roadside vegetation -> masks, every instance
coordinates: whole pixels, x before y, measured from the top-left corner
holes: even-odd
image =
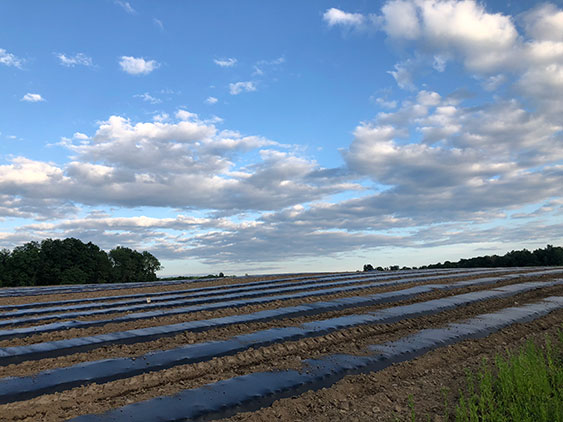
[[[124,247],[118,246],[107,253],[91,242],[85,244],[78,239],[73,238],[61,239],[46,239],[40,242],[30,242],[15,248],[11,251],[6,249],[0,251],[0,287],[71,284],[94,283],[145,282],[157,280],[156,272],[162,268],[159,260],[147,251],[140,252]]]
[[[464,385],[459,390],[457,403],[451,407],[445,399],[443,420],[461,422],[563,422],[563,331],[560,330],[556,339],[547,338],[542,346],[529,341],[515,352],[508,352],[506,356],[497,356],[493,362],[484,360],[476,373],[467,371]],[[428,415],[420,418],[415,414],[413,397],[409,397],[409,405],[411,409],[410,421],[434,420]]]

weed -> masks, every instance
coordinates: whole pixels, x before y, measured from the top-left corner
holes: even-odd
[[[563,422],[563,331],[559,330],[555,340],[546,337],[544,347],[540,347],[529,341],[515,353],[507,352],[507,357],[497,356],[492,363],[484,358],[476,372],[466,370],[465,385],[459,392],[459,397],[455,410],[455,422]],[[450,408],[447,389],[442,389],[444,404],[444,421],[450,420]],[[409,396],[410,419],[414,422],[416,418],[413,397]]]

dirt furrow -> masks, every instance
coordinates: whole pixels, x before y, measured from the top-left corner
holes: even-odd
[[[84,328],[74,328],[0,341],[0,347],[16,346],[77,337],[81,337],[133,329],[152,327],[227,316],[251,313],[269,309],[307,304],[319,301],[328,301],[340,298],[373,294],[406,289],[420,285],[431,284],[446,284],[481,278],[484,276],[475,276],[452,279],[445,279],[437,283],[429,281],[385,286],[339,293],[323,296],[313,296],[289,300],[282,300],[236,308],[226,308],[214,310],[164,316],[126,322],[116,323],[109,322],[103,325]],[[516,280],[511,280],[495,283],[494,286],[500,286],[517,282],[550,280],[558,277],[545,275],[538,277],[523,277]],[[81,318],[77,320],[91,321],[104,320],[110,321],[115,318],[127,315],[127,312],[90,317]],[[478,289],[490,288],[494,285],[477,286]],[[27,326],[17,326],[16,328],[22,328]],[[50,321],[44,321],[45,325]]]
[[[492,360],[498,355],[506,355],[506,350],[515,350],[530,340],[540,343],[544,343],[546,335],[554,339],[563,328],[563,311],[557,311],[533,322],[506,327],[501,331],[479,340],[470,340],[435,350],[411,361],[396,364],[379,372],[346,377],[331,387],[305,393],[297,397],[283,399],[275,402],[270,406],[254,412],[242,413],[219,422],[269,422],[277,420],[324,422],[339,420],[354,422],[391,422],[411,420],[411,411],[408,397],[412,396],[417,420],[427,420],[435,422],[445,422],[445,403],[449,408],[449,415],[455,414],[455,403],[459,396],[458,391],[465,386],[466,371],[476,373],[483,359]]]
[[[305,274],[299,274],[285,275],[281,275],[246,277],[231,277],[219,278],[197,281],[190,281],[188,280],[184,283],[161,286],[152,285],[149,281],[145,286],[133,288],[113,289],[107,289],[96,291],[89,291],[81,292],[48,294],[31,296],[0,297],[0,308],[5,305],[13,305],[31,303],[29,302],[39,303],[62,300],[93,298],[108,296],[118,296],[128,294],[163,292],[171,291],[175,290],[227,285],[242,283],[271,280],[284,279],[291,279],[306,276]],[[317,273],[309,275],[314,276],[329,276],[335,273]]]

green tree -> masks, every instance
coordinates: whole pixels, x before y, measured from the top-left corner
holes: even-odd
[[[30,242],[20,246],[16,247],[9,256],[9,257],[6,261],[6,271],[4,285],[7,286],[29,286],[36,285],[40,259],[39,255],[40,247],[37,242]]]
[[[112,272],[112,282],[142,282],[153,281],[157,279],[156,272],[161,269],[161,265],[157,258],[148,252],[139,253],[139,252],[126,247],[119,246],[109,252],[109,257],[113,267]]]
[[[47,239],[41,242],[40,259],[40,267],[38,275],[38,284],[44,285],[59,284],[97,283],[102,282],[109,281],[111,270],[111,264],[106,253],[97,246],[90,242],[87,245],[78,239],[72,238],[68,238],[63,240],[55,239],[57,240]]]
[[[161,264],[158,259],[147,251],[142,251],[143,259],[143,272],[148,280],[145,281],[152,281],[157,280],[156,272],[162,269]]]
[[[366,272],[375,270],[374,269],[374,267],[370,264],[365,264],[363,267],[363,271]]]

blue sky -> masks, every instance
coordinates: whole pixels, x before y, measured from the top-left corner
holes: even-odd
[[[359,269],[367,262],[377,265],[418,265],[476,255],[562,243],[563,223],[563,10],[562,3],[432,0],[347,1],[208,1],[17,1],[0,2],[0,247],[11,248],[34,239],[76,237],[108,249],[120,245],[153,252],[166,266],[162,274],[286,272]]]

